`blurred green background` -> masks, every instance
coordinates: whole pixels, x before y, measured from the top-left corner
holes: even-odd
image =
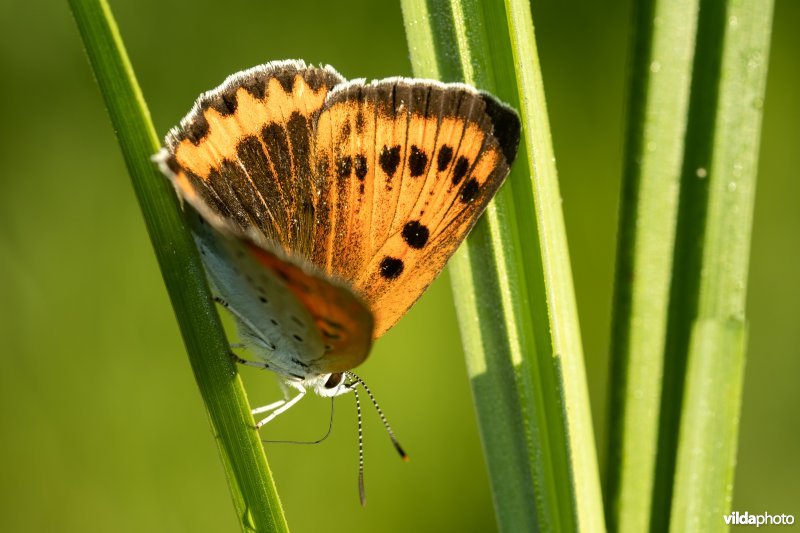
[[[217,452],[116,142],[65,1],[47,6],[0,2],[0,161],[0,277],[3,289],[0,310],[0,530],[12,531],[234,531],[236,522]],[[399,325],[381,340],[359,372],[374,390],[412,460],[406,465],[397,459],[372,409],[366,409],[366,464],[368,507],[358,506],[355,414],[351,396],[337,402],[335,433],[321,446],[268,444],[268,455],[292,531],[493,531],[495,523],[448,283],[445,275]],[[751,331],[734,510],[800,514],[800,280],[800,149],[799,3],[777,1],[762,143],[749,294]],[[609,316],[624,119],[630,12],[629,3],[534,1],[534,15],[560,175],[598,439],[603,464]],[[330,2],[169,2],[111,2],[160,135],[185,115],[196,96],[236,70],[275,59],[296,58],[333,64],[344,76],[375,78],[411,74],[399,6],[392,3],[361,0]],[[312,397],[263,431],[265,438],[314,439],[325,432],[329,410],[328,402]],[[271,375],[246,368],[243,373],[253,405],[270,402],[280,394]]]

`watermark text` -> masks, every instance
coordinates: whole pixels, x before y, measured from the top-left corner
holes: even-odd
[[[766,512],[759,514],[752,514],[746,511],[742,513],[735,511],[731,513],[723,516],[724,521],[726,525],[753,525],[757,527],[764,525],[790,525],[794,524],[795,520],[794,516],[790,514],[777,514],[773,515]]]

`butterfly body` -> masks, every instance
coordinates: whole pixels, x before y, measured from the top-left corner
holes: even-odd
[[[202,95],[180,126],[170,132],[156,160],[195,213],[189,217],[215,295],[237,320],[241,339],[264,364],[284,378],[290,386],[329,396],[345,392],[343,373],[357,366],[368,356],[372,341],[395,324],[433,281],[505,179],[519,143],[519,122],[515,113],[497,100],[468,86],[394,77],[367,84],[362,80],[345,81],[332,67],[310,67],[299,61],[272,62],[232,76],[220,87]]]

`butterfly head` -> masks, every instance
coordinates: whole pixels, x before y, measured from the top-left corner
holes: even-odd
[[[289,377],[285,378],[285,383],[291,387],[301,391],[311,390],[321,397],[329,398],[339,396],[351,391],[352,387],[347,384],[346,373],[338,372],[334,373],[308,375],[303,378],[299,378]]]

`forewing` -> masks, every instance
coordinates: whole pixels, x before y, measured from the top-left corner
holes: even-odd
[[[519,120],[515,112],[492,97],[463,85],[393,78],[368,85],[355,81],[332,90],[317,121],[315,151],[321,194],[316,203],[317,227],[311,260],[331,274],[350,281],[369,304],[375,318],[375,338],[395,324],[436,277],[477,220],[506,177],[517,150],[520,132]]]
[[[311,162],[313,124],[330,90],[344,80],[331,67],[310,67],[299,61],[281,61],[261,66],[232,75],[218,88],[201,95],[193,109],[167,137],[166,146],[159,156],[160,162],[182,196],[216,226],[219,219],[230,221],[244,234],[253,229],[286,251],[303,256],[308,256],[314,224],[313,204],[315,193]]]

